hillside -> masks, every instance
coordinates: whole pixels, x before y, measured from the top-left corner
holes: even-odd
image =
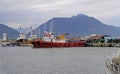
[[[53,21],[54,26],[53,24],[53,30],[55,34],[60,34],[60,33],[64,34],[65,33],[69,33],[69,36],[84,36],[92,34],[106,35],[107,33],[107,35],[116,36],[120,36],[120,27],[116,27],[104,24],[98,20],[93,17],[89,17],[89,16],[82,14],[78,14],[80,15],[69,17],[71,18],[59,18],[61,17],[51,19],[47,22],[46,23],[46,30],[49,30],[49,27],[51,24],[52,19]],[[41,33],[43,33],[44,27],[45,24],[43,24],[37,28],[37,31],[40,27]]]
[[[3,33],[6,33],[8,38],[11,39],[15,38],[16,40],[17,36],[18,38],[19,32],[3,24],[0,24],[0,40],[2,37]]]
[[[55,34],[58,34],[63,33],[61,34],[69,33],[70,38],[71,37],[76,36],[87,36],[91,34],[107,35],[114,36],[120,36],[120,27],[118,27],[107,25],[101,22],[93,17],[89,17],[89,16],[82,14],[78,14],[80,15],[69,17],[64,18],[66,17],[63,18],[61,17],[56,18],[58,17],[48,20],[50,21],[46,22],[46,27],[45,29],[49,31],[51,25],[52,19],[53,21],[53,30]],[[7,37],[10,38],[17,38],[19,34],[19,32],[9,27],[2,24],[0,24],[0,38],[2,38],[3,33],[7,33]],[[37,33],[38,35],[40,34],[42,35],[43,33],[45,24],[40,25],[37,29]],[[28,33],[28,36],[30,36],[30,33]],[[40,28],[40,32],[39,34],[39,30]]]

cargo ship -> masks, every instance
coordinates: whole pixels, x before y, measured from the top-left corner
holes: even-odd
[[[49,32],[44,29],[44,31],[43,38],[39,39],[36,39],[32,41],[33,47],[36,48],[54,48],[67,47],[84,47],[85,45],[85,41],[81,40],[74,41],[65,39],[65,35],[67,34],[62,34],[55,36],[53,32],[53,22],[52,25],[50,26],[52,26]]]
[[[76,42],[67,42],[63,43],[59,42],[45,42],[41,40],[36,40],[32,42],[32,43],[35,49],[36,48],[54,48],[55,46],[55,48],[68,47],[84,47],[85,46],[85,42],[84,41]]]

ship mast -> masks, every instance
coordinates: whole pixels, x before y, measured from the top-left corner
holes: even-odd
[[[53,24],[53,18],[52,21],[51,31],[53,34],[53,26],[54,22]]]
[[[46,22],[44,25],[44,33],[46,30]]]
[[[38,30],[38,35],[40,39],[41,34],[40,36],[40,27]]]
[[[38,35],[36,34],[37,32],[36,29],[37,31],[36,25],[37,27],[37,23],[35,23],[35,35]]]
[[[22,35],[22,29],[20,25],[20,35]]]
[[[53,18],[51,21],[50,32],[51,33],[53,33]]]
[[[31,38],[32,36],[32,26],[31,28]]]

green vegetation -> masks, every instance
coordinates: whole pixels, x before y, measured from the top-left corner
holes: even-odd
[[[120,39],[114,38],[116,39],[110,39],[109,38],[108,43],[120,43]]]
[[[104,43],[106,41],[103,39],[89,39],[85,41],[88,43]]]
[[[87,46],[96,47],[120,47],[120,39],[117,38],[113,39],[108,39],[106,44],[105,42],[105,39],[104,38],[101,38],[97,39],[88,39],[86,40],[86,44]]]

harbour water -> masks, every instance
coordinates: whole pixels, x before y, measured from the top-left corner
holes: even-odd
[[[119,48],[99,47],[86,47],[68,48],[39,48],[35,49],[30,47],[0,47],[0,74],[105,74],[105,70],[104,72],[105,66],[105,56],[106,54],[115,52],[120,49]]]

